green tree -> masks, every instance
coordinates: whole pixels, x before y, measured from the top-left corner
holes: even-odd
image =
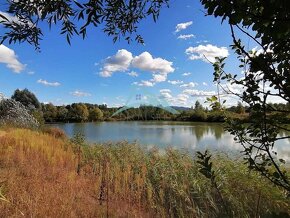
[[[98,108],[94,108],[90,110],[89,113],[89,120],[92,121],[98,121],[103,119],[103,112]]]
[[[200,102],[198,100],[195,102],[195,106],[194,110],[197,111],[204,111],[204,109]]]
[[[57,108],[51,103],[43,105],[42,111],[43,109],[43,115],[46,122],[52,122],[56,121],[57,115]]]
[[[83,122],[88,120],[89,112],[86,105],[81,103],[74,103],[69,107],[68,116],[71,121],[79,122]]]
[[[108,0],[96,1],[98,0],[88,0],[80,2],[73,0],[60,0],[52,1],[34,0],[32,5],[31,0],[23,0],[19,1],[7,1],[7,5],[6,12],[15,17],[12,19],[1,14],[1,23],[7,31],[1,36],[2,42],[6,40],[10,43],[14,42],[27,42],[39,49],[39,41],[43,34],[41,27],[43,27],[42,23],[47,23],[51,27],[54,25],[61,25],[61,34],[65,35],[69,44],[71,37],[75,34],[80,35],[85,39],[87,30],[90,26],[101,27],[108,36],[112,36],[114,41],[118,40],[122,35],[129,43],[132,39],[133,34],[137,42],[142,43],[144,42],[142,38],[137,32],[138,28],[137,24],[148,16],[152,16],[153,20],[156,21],[163,6],[168,6],[169,0]]]
[[[23,90],[16,89],[11,97],[13,99],[23,104],[26,108],[30,110],[30,111],[35,109],[39,109],[41,105],[40,104],[36,96],[31,92],[27,89],[23,89]]]
[[[241,100],[247,104],[251,113],[251,125],[245,125],[238,120],[229,120],[228,130],[234,135],[238,142],[242,144],[244,148],[243,152],[247,161],[249,168],[259,172],[275,184],[286,189],[290,194],[290,182],[289,178],[281,168],[285,161],[279,158],[273,148],[278,140],[282,140],[290,138],[289,134],[283,138],[278,135],[281,130],[286,130],[290,131],[289,127],[283,125],[284,116],[289,114],[289,110],[280,110],[274,107],[269,103],[272,97],[289,103],[290,99],[290,21],[290,2],[283,0],[267,1],[243,0],[239,1],[217,0],[201,0],[208,14],[216,17],[220,17],[229,24],[233,43],[232,48],[238,56],[241,69],[246,70],[244,77],[239,77],[238,74],[231,74],[224,71],[225,67],[224,58],[217,58],[214,64],[214,80],[222,89],[230,94],[238,96]],[[237,30],[240,34],[244,34],[260,49],[257,51],[247,50],[245,44],[250,42],[243,42],[237,35]],[[236,84],[244,90],[242,93],[237,93],[227,88],[226,83]]]
[[[68,109],[65,108],[65,106],[60,106],[58,107],[57,108],[57,120],[63,122],[67,122],[68,120],[67,121],[68,117]]]

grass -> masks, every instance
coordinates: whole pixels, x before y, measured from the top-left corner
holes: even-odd
[[[220,217],[224,213],[221,200],[216,189],[209,180],[199,172],[199,166],[190,153],[169,149],[161,153],[156,149],[145,151],[138,145],[125,142],[88,145],[80,140],[77,144],[59,134],[56,130],[40,132],[23,129],[8,128],[1,132],[0,139],[0,217],[134,217]],[[270,217],[290,214],[290,200],[285,199],[284,192],[253,172],[249,172],[241,160],[228,158],[225,154],[215,155],[212,161],[217,176],[216,183],[228,210],[228,217]]]

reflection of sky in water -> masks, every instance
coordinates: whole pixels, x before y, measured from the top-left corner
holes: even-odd
[[[78,132],[83,133],[89,142],[96,142],[117,141],[126,140],[130,142],[136,141],[143,145],[150,147],[154,145],[162,149],[163,149],[169,146],[179,149],[196,150],[203,150],[208,149],[213,150],[224,151],[228,153],[237,153],[242,149],[241,145],[235,143],[231,135],[223,130],[222,124],[213,123],[183,122],[174,122],[148,121],[146,122],[112,122],[90,123],[83,123],[53,124],[53,125],[61,128],[70,136]],[[290,161],[290,141],[286,139],[278,141],[274,149],[278,152],[279,157]],[[281,134],[285,136],[286,132]]]

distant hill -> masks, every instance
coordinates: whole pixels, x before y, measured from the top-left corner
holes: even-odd
[[[192,109],[188,107],[176,106],[171,106],[173,109],[181,111],[187,111]]]

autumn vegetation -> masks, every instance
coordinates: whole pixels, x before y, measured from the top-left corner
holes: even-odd
[[[168,148],[164,152],[156,149],[146,150],[139,145],[125,142],[88,145],[81,135],[76,135],[73,139],[69,139],[58,129],[34,130],[11,128],[6,128],[1,129],[0,140],[0,205],[1,217],[124,217],[270,217],[290,214],[290,201],[285,196],[285,192],[272,184],[255,172],[249,171],[247,167],[239,157],[230,158],[225,154],[217,154],[213,157],[207,156],[203,158],[187,152]],[[212,166],[210,175],[204,173],[208,165]]]
[[[195,104],[188,107],[175,107],[179,113],[177,114],[173,114],[163,109],[150,105],[141,105],[138,107],[128,109],[114,116],[114,114],[121,107],[109,107],[103,103],[102,105],[87,103],[74,103],[67,105],[60,105],[56,106],[51,103],[46,104],[40,103],[36,96],[27,89],[19,90],[18,88],[11,97],[14,100],[23,104],[40,124],[60,122],[62,123],[69,122],[84,122],[107,121],[122,121],[126,120],[130,121],[135,120],[156,120],[179,121],[217,122],[223,122],[228,118],[237,118],[245,122],[249,122],[252,118],[252,110],[239,102],[234,106],[227,106],[222,105],[213,108],[205,105],[204,102],[196,101]],[[273,104],[269,104],[269,112],[271,112],[270,108],[274,106],[278,110],[288,111],[290,107],[289,103],[277,103]],[[290,114],[287,112],[283,122],[290,123]]]

